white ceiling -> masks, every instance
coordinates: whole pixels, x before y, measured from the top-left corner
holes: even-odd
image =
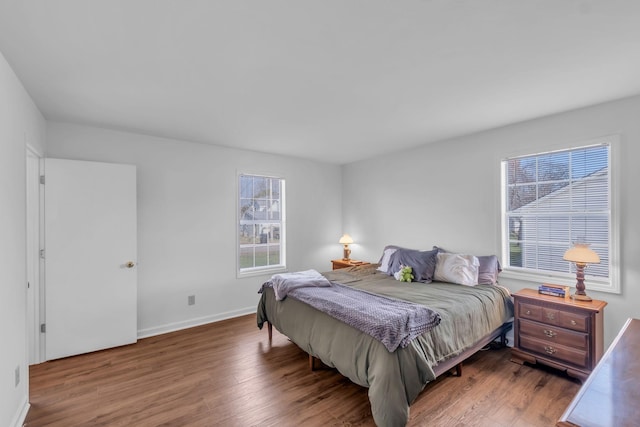
[[[0,4],[0,49],[47,119],[99,126],[185,140],[309,158],[334,163],[346,163],[396,150],[640,93],[640,0],[625,0],[173,0],[2,0]]]

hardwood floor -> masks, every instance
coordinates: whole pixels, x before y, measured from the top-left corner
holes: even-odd
[[[30,369],[30,394],[31,408],[26,421],[26,427],[116,426],[374,426],[366,389],[352,383],[330,368],[309,371],[307,354],[274,329],[273,343],[269,345],[266,329],[257,330],[254,314],[172,333],[140,340],[136,344],[34,365]],[[444,375],[427,386],[411,407],[409,426],[553,426],[580,387],[579,383],[549,368],[518,365],[509,361],[509,348],[479,352],[464,364],[462,377]]]

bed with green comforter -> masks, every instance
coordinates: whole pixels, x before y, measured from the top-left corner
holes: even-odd
[[[277,302],[272,288],[264,288],[257,310],[257,322],[260,329],[267,321],[302,349],[328,366],[333,367],[353,382],[367,388],[373,416],[377,426],[405,426],[408,420],[409,407],[427,383],[443,372],[443,367],[450,368],[472,354],[479,344],[485,345],[508,330],[513,314],[513,305],[508,291],[500,286],[490,285],[465,286],[439,282],[426,284],[415,282],[401,282],[375,269],[375,265],[322,273],[330,280],[381,295],[424,305],[439,313],[441,318],[440,324],[411,341],[408,346],[390,352],[380,341],[302,302],[290,297]]]

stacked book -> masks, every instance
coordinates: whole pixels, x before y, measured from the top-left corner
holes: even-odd
[[[541,294],[554,296],[566,298],[569,298],[570,293],[569,290],[569,286],[565,286],[550,284],[540,284],[538,290],[538,292]]]

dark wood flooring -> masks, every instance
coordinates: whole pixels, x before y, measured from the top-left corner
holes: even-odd
[[[30,409],[26,422],[26,427],[124,426],[374,426],[366,389],[352,383],[333,369],[308,370],[308,355],[275,330],[272,345],[268,343],[267,330],[257,330],[254,314],[141,340],[136,344],[34,365],[30,369]],[[480,351],[463,364],[463,377],[444,375],[427,386],[411,407],[409,426],[553,426],[580,387],[580,383],[556,371],[539,366],[518,365],[509,361],[509,348]]]

